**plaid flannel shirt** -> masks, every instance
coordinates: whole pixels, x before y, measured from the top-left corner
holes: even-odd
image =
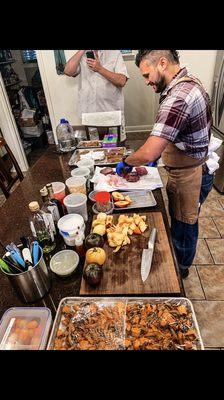
[[[209,142],[210,132],[210,128],[212,123],[212,119],[210,101],[209,97],[204,88],[193,82],[181,82],[175,86],[176,82],[181,78],[187,75],[190,77],[185,66],[163,91],[160,97],[160,104],[156,120],[151,135],[167,139],[173,143],[188,156],[198,159],[200,159],[206,156]]]

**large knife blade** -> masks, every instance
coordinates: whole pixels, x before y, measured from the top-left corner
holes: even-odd
[[[148,242],[148,249],[143,249],[141,264],[141,277],[143,282],[145,282],[148,277],[151,267],[153,256],[154,248],[155,244],[156,236],[157,231],[156,228],[153,228]]]

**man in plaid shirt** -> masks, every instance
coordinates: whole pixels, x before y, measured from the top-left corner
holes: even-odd
[[[160,94],[160,105],[154,126],[150,136],[142,147],[118,164],[116,170],[119,175],[125,167],[127,172],[131,171],[133,167],[151,163],[158,159],[161,155],[168,174],[167,192],[169,200],[169,210],[171,218],[171,234],[182,278],[187,277],[195,255],[198,237],[198,217],[201,205],[207,196],[212,187],[214,176],[209,174],[205,164],[210,136],[210,129],[212,121],[210,102],[208,95],[199,80],[188,73],[186,68],[180,68],[179,57],[177,50],[144,50],[137,53],[136,63],[145,79],[147,85],[151,85],[155,92]]]

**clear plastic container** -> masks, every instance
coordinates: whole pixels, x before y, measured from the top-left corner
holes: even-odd
[[[86,167],[81,167],[83,168],[76,168],[71,171],[71,176],[73,177],[80,178],[78,177],[83,177],[87,179],[89,178],[90,173],[90,169]]]
[[[108,207],[108,211],[104,213],[106,214],[109,215],[107,214],[112,214],[114,209],[114,206],[112,202],[109,202]],[[96,207],[96,203],[94,203],[94,206],[93,204],[92,209],[95,214],[98,214],[102,211],[98,211]]]
[[[78,235],[84,234],[85,229],[85,225],[84,220],[82,216],[78,214],[70,214],[63,216],[58,222],[58,226],[59,232],[68,246],[75,246],[75,239]]]
[[[77,164],[78,167],[86,167],[90,169],[90,178],[92,178],[94,174],[94,167],[95,165],[94,160],[90,159],[83,159],[77,162]]]
[[[87,207],[87,197],[85,194],[81,193],[72,193],[64,198],[64,204],[69,214],[75,213],[81,215],[86,222],[88,220]]]
[[[66,187],[67,186],[70,193],[82,193],[86,195],[86,178],[82,177],[78,178],[79,177],[71,177],[67,179],[65,183],[66,183]]]
[[[41,307],[15,307],[7,310],[2,317],[0,324],[0,350],[44,350],[46,347],[50,328],[52,321],[51,311],[47,308]]]
[[[56,274],[60,276],[67,276],[73,273],[76,269],[79,263],[79,256],[75,251],[71,250],[62,250],[54,255],[51,259],[50,262],[50,269]]]
[[[52,185],[54,193],[54,198],[59,200],[62,201],[63,201],[63,200],[65,196],[65,189],[66,187],[64,183],[62,182],[52,182]]]
[[[96,207],[95,205],[97,211],[100,212],[106,213],[110,211],[111,209],[110,193],[106,191],[101,191],[97,193],[96,193],[95,197],[96,205]]]

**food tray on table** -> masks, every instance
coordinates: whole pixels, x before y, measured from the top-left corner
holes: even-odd
[[[103,166],[104,165],[115,165],[123,159],[123,157],[127,155],[126,148],[124,147],[116,147],[112,148],[104,148],[96,149],[98,148],[88,149],[76,149],[68,162],[69,166],[77,165],[77,162],[84,158],[81,158],[82,154],[83,156],[88,154],[90,155],[85,158],[87,159],[94,159],[95,165]],[[95,158],[100,157],[97,159]]]
[[[80,141],[76,148],[76,149],[93,148],[101,148],[102,146],[102,141],[98,140],[92,140],[86,141],[86,140],[84,141]]]
[[[202,340],[192,303],[187,298],[157,297],[67,297],[60,301],[53,326],[47,346],[47,350],[54,350],[58,349],[71,350],[182,350],[188,349],[195,350],[204,350],[204,346]]]
[[[123,210],[139,208],[151,207],[156,206],[157,203],[153,194],[152,191],[127,191],[125,192],[119,192],[120,195],[123,195],[125,202],[125,196],[127,196],[131,199],[131,203],[124,207],[116,206],[116,201],[113,197],[113,191],[111,195],[111,196],[114,206],[114,210]]]

